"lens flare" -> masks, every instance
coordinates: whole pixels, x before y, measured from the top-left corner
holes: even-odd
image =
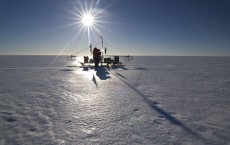
[[[97,37],[102,34],[101,30],[99,30],[99,28],[103,28],[102,23],[105,22],[101,20],[103,16],[105,13],[103,9],[98,8],[98,5],[97,5],[99,1],[98,0],[96,4],[95,1],[92,1],[92,3],[88,3],[86,2],[82,4],[79,0],[78,2],[73,4],[74,10],[64,9],[72,15],[71,18],[72,21],[73,19],[73,23],[68,24],[68,26],[74,27],[73,31],[78,30],[77,32],[77,36],[79,36],[81,33],[83,37],[87,33],[89,45],[91,43],[91,39],[92,35],[97,35]]]
[[[65,22],[68,22],[62,27],[64,27],[69,29],[66,29],[68,34],[66,40],[68,40],[68,43],[70,43],[69,48],[70,46],[72,50],[73,48],[73,42],[75,46],[74,46],[76,49],[76,45],[81,45],[82,41],[88,40],[88,46],[91,44],[97,44],[97,42],[101,40],[99,40],[99,36],[104,35],[105,30],[106,31],[110,31],[111,30],[106,28],[106,25],[110,23],[112,21],[107,21],[107,19],[109,15],[108,10],[107,12],[106,7],[104,8],[99,8],[100,6],[99,4],[100,0],[94,1],[95,0],[89,1],[85,1],[77,0],[71,3],[70,2],[71,6],[70,8],[60,7],[67,12],[65,16],[65,20],[69,20]],[[77,42],[79,43],[74,43]]]

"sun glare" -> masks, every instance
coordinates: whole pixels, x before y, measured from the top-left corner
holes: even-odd
[[[74,28],[70,31],[73,32],[77,32],[71,40],[73,41],[75,39],[80,36],[85,37],[87,34],[89,44],[91,44],[92,43],[91,38],[93,38],[97,37],[97,40],[99,35],[102,35],[102,29],[105,29],[104,25],[101,25],[106,23],[106,21],[102,19],[107,15],[107,14],[104,9],[99,8],[99,0],[95,1],[94,0],[89,3],[85,1],[82,4],[80,0],[78,2],[74,3],[73,4],[73,10],[64,8],[71,16],[69,19],[73,22],[68,24],[67,23],[66,27],[72,27]]]
[[[92,26],[94,23],[94,19],[93,15],[89,14],[85,14],[84,16],[83,14],[81,21],[84,26]]]

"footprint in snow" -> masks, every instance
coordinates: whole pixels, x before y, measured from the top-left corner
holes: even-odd
[[[38,130],[34,127],[32,127],[28,130],[32,132],[33,132]]]
[[[71,122],[71,120],[68,120],[64,123],[66,124]]]
[[[10,117],[5,121],[9,122],[13,122],[17,121],[17,118],[15,117]]]
[[[139,110],[140,109],[136,108],[135,107],[134,112],[139,111]]]

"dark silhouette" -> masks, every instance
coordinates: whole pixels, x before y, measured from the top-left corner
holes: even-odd
[[[93,57],[95,65],[95,67],[99,67],[98,66],[100,59],[101,54],[100,50],[95,47],[93,51]]]
[[[119,60],[119,56],[114,56],[114,63],[112,64],[116,65],[114,64],[119,64],[120,63]]]

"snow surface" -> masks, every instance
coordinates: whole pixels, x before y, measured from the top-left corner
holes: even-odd
[[[42,56],[0,56],[0,145],[32,145],[36,144],[59,145],[71,145],[112,144],[125,145],[129,144],[138,145],[201,145],[205,144],[210,145],[230,145],[230,57],[135,57],[134,60],[123,60],[124,67],[114,69],[87,67],[80,67],[80,64],[76,62],[69,62],[66,57]]]

